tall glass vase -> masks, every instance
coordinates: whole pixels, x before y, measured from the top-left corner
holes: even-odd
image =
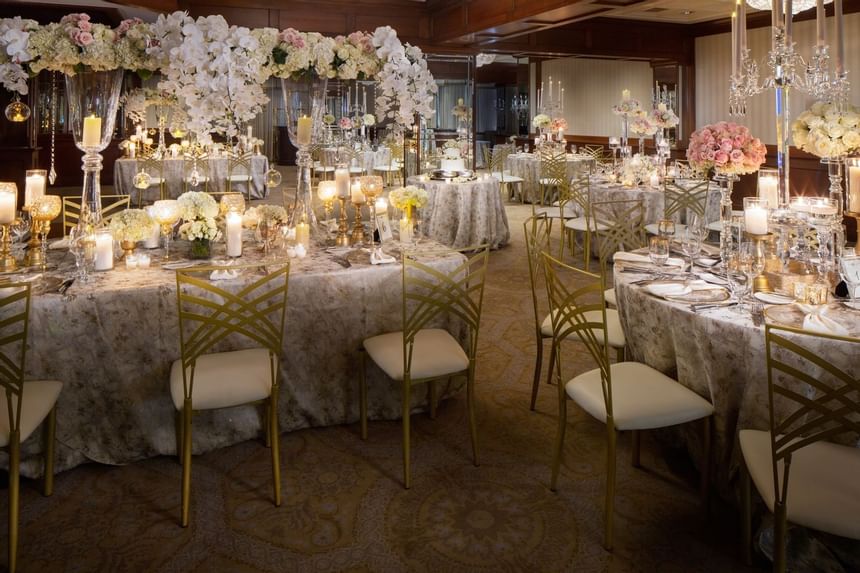
[[[296,163],[298,168],[296,199],[290,224],[298,232],[308,230],[310,241],[319,243],[325,240],[325,235],[319,225],[313,209],[313,196],[311,186],[311,169],[313,164],[310,150],[311,144],[323,142],[323,133],[324,127],[322,119],[325,111],[325,100],[327,79],[312,74],[297,78],[281,79],[286,114],[288,133],[291,143],[298,149]]]
[[[721,194],[720,203],[720,257],[724,268],[727,269],[728,262],[732,249],[732,201],[731,197],[734,183],[738,178],[737,174],[729,173],[717,172],[713,180],[719,184]]]
[[[76,146],[84,153],[82,166],[84,172],[79,225],[90,230],[101,223],[102,217],[100,178],[103,158],[101,152],[110,144],[114,130],[123,75],[123,69],[109,71],[85,71],[65,76],[66,91],[69,107],[69,122]]]
[[[628,138],[629,140],[629,120],[627,114],[621,114],[621,151],[622,157],[629,155]]]
[[[820,160],[828,166],[828,176],[830,181],[829,194],[830,200],[835,204],[837,211],[832,227],[833,235],[833,251],[837,256],[841,256],[842,248],[845,242],[845,234],[842,222],[845,209],[845,195],[842,184],[843,178],[843,167],[846,162],[846,157],[834,157]]]

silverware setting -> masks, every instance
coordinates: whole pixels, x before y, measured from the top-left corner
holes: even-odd
[[[707,310],[711,310],[721,308],[727,308],[735,306],[739,304],[738,302],[731,302],[727,303],[713,303],[691,304],[690,309],[695,313]]]

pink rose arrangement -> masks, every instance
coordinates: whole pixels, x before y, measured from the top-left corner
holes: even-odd
[[[757,171],[766,158],[766,146],[757,138],[753,137],[747,127],[730,122],[720,122],[703,127],[691,135],[687,153],[687,158],[691,167],[704,172],[713,168],[719,173],[734,174],[745,174]]]
[[[557,117],[552,119],[551,126],[551,130],[553,131],[566,130],[568,127],[568,123],[566,119],[562,117]]]
[[[352,121],[348,116],[344,116],[339,119],[338,125],[340,129],[347,130],[353,129],[354,126]]]

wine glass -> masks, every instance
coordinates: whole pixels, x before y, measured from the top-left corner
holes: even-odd
[[[681,233],[681,245],[683,253],[689,258],[689,272],[693,273],[693,260],[698,255],[701,248],[702,238],[700,231],[694,227],[686,226]]]
[[[76,272],[74,276],[83,283],[89,282],[89,272],[94,262],[95,250],[95,243],[94,236],[87,233],[83,226],[76,226],[71,229],[69,233],[69,249],[75,258]]]
[[[653,264],[659,268],[662,268],[666,263],[669,257],[669,242],[666,237],[658,236],[656,237],[651,237],[649,244],[649,255]]]
[[[733,298],[738,302],[736,312],[741,313],[745,312],[746,305],[744,301],[748,290],[751,286],[751,282],[747,279],[750,261],[741,250],[730,253],[728,261],[728,266],[726,273],[729,288]]]
[[[676,231],[676,227],[674,221],[670,219],[661,219],[658,223],[658,236],[670,238],[674,236]]]

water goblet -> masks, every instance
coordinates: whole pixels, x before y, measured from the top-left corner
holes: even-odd
[[[670,238],[674,236],[676,231],[676,227],[674,221],[670,219],[663,219],[658,222],[658,236]]]
[[[660,236],[651,237],[649,243],[649,256],[652,263],[659,268],[662,268],[668,260],[669,256],[669,241],[666,237]]]
[[[693,272],[693,264],[694,258],[698,255],[701,248],[702,238],[698,229],[688,226],[683,229],[681,236],[681,245],[683,253],[689,258],[689,272]]]

